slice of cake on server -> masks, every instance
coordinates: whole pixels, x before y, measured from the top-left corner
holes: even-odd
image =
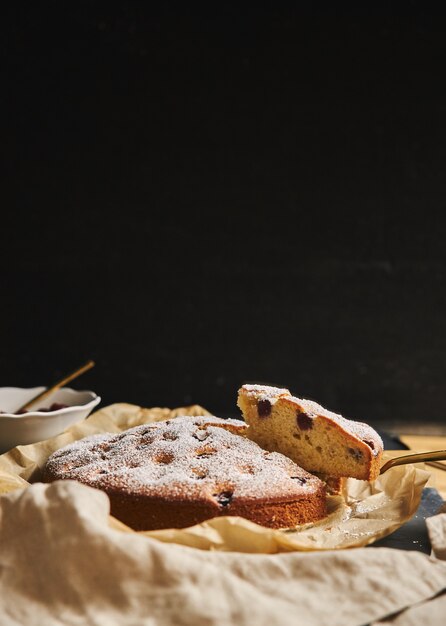
[[[315,402],[297,398],[286,389],[262,385],[245,384],[239,389],[237,402],[245,421],[249,426],[247,436],[264,448],[284,454],[306,470],[321,475],[329,476],[331,480],[344,477],[351,477],[363,480],[372,480],[378,477],[383,449],[383,443],[378,433],[367,424],[347,419],[324,408]]]

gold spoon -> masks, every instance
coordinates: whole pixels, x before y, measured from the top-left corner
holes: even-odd
[[[413,463],[426,463],[429,465],[446,470],[446,465],[437,462],[446,459],[446,450],[439,450],[436,451],[417,453],[397,457],[386,462],[380,469],[380,474],[382,474],[392,467]]]
[[[47,389],[40,393],[32,399],[15,411],[15,415],[16,414],[21,411],[28,410],[35,402],[40,401],[46,398],[54,392],[90,369],[95,365],[94,361],[90,360],[88,362],[63,378],[57,382]]]

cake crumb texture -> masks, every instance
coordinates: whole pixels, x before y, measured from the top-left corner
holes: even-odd
[[[244,385],[239,389],[237,403],[248,426],[247,436],[265,449],[282,453],[310,472],[315,472],[334,478],[351,477],[363,480],[372,480],[378,476],[383,450],[383,442],[377,432],[367,424],[347,419],[324,408],[312,400],[301,399],[292,395],[288,389],[252,384]]]

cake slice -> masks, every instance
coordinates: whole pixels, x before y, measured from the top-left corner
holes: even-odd
[[[249,426],[247,436],[265,449],[282,453],[309,472],[327,475],[334,478],[351,477],[363,480],[373,480],[378,476],[383,449],[383,443],[377,432],[366,424],[350,420],[325,409],[315,402],[294,397],[287,389],[261,385],[252,385],[246,384],[239,389],[237,402],[245,421]]]

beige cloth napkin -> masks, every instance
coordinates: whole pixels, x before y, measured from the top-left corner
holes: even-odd
[[[37,483],[25,490],[17,490],[0,497],[0,622],[3,626],[46,625],[157,625],[318,626],[358,626],[385,619],[405,610],[393,619],[397,626],[412,623],[444,624],[444,598],[431,599],[446,589],[446,550],[446,514],[439,515],[428,522],[436,557],[415,552],[378,548],[361,548],[338,551],[302,553],[298,552],[270,555],[207,551],[166,543],[135,533],[126,533],[109,526],[109,499],[104,493],[72,481],[60,481],[49,485]],[[422,619],[416,620],[415,611],[422,612]]]

